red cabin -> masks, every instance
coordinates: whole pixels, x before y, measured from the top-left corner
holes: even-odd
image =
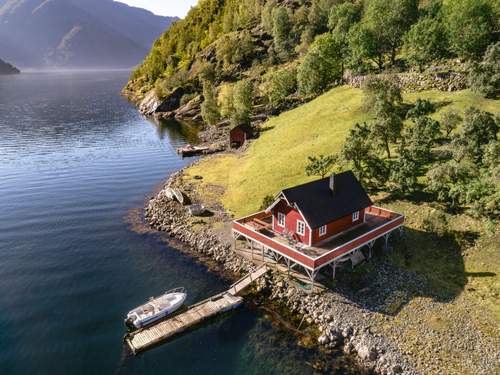
[[[327,265],[332,267],[334,277],[337,264],[350,260],[353,266],[371,255],[373,246],[377,239],[383,238],[387,247],[389,236],[397,229],[403,230],[404,215],[379,207],[375,207],[364,189],[351,171],[342,173],[283,190],[276,197],[272,205],[267,209],[233,221],[233,232],[235,239],[244,238],[251,246],[253,256],[254,244],[261,249],[262,260],[269,258],[276,262],[284,261],[289,270],[297,265],[302,267],[313,282],[318,272]]]
[[[272,226],[275,232],[289,236],[309,246],[313,246],[334,236],[338,235],[363,222],[365,217],[365,209],[373,204],[361,185],[352,172],[346,172],[284,190],[278,195],[272,206],[268,209],[272,214],[273,219]]]

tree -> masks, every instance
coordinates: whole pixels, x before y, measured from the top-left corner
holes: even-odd
[[[417,99],[414,105],[407,113],[407,118],[415,118],[427,115],[434,112],[436,110],[435,109],[434,105],[429,101],[430,100],[417,98]]]
[[[289,69],[285,68],[274,72],[270,73],[264,77],[264,82],[262,85],[262,93],[268,100],[271,107],[276,108],[290,95],[296,91],[297,87],[297,73],[295,68]]]
[[[402,98],[400,88],[393,82],[389,79],[370,78],[365,82],[364,89],[366,97],[365,102],[365,107],[370,108],[376,117],[370,124],[371,135],[378,144],[384,147],[388,158],[391,158],[390,147],[390,143],[395,142],[400,136],[403,124],[402,120],[399,114]]]
[[[459,163],[453,160],[446,163],[438,164],[429,170],[426,175],[427,183],[426,191],[435,194],[437,200],[443,203],[450,208],[455,208],[459,206],[467,189],[467,181],[475,175],[475,168],[469,164],[465,163]]]
[[[409,134],[404,142],[407,151],[412,158],[420,162],[425,162],[431,159],[431,149],[435,144],[440,135],[440,126],[438,122],[429,117],[423,116],[414,119],[414,124],[408,131]]]
[[[389,180],[391,189],[405,194],[416,190],[418,173],[420,165],[417,160],[415,160],[409,151],[403,148],[401,148],[399,152],[399,158],[395,163],[391,165],[390,177]]]
[[[370,0],[366,8],[363,21],[373,33],[377,50],[389,55],[391,63],[395,64],[396,53],[402,42],[402,37],[416,20],[418,16],[418,0]]]
[[[231,121],[233,126],[250,123],[250,115],[252,110],[254,89],[253,83],[249,80],[243,80],[236,83],[234,87],[233,96],[233,100],[234,110],[231,116]]]
[[[337,33],[347,34],[353,25],[357,23],[361,20],[362,10],[362,6],[358,3],[354,3],[346,2],[335,6],[331,10],[329,16],[328,23],[328,27],[332,32]]]
[[[328,21],[330,10],[334,4],[335,0],[312,0],[311,6],[309,11],[308,20],[311,27],[315,35],[326,32],[328,29]]]
[[[216,91],[212,83],[207,80],[203,82],[203,94],[204,100],[201,106],[201,114],[203,119],[207,124],[211,125],[215,125],[220,119],[220,114],[219,109],[217,103],[216,95]]]
[[[499,128],[498,124],[499,120],[490,113],[478,110],[478,109],[471,107],[465,113],[463,126],[460,137],[465,146],[466,154],[472,158],[475,162],[479,162],[483,156],[485,146],[492,141],[496,141]]]
[[[388,114],[380,115],[373,120],[369,123],[372,139],[385,149],[386,154],[389,159],[391,159],[390,144],[397,141],[400,136],[403,124],[401,118],[397,114],[393,113]]]
[[[449,138],[452,131],[457,128],[458,124],[460,124],[463,120],[461,116],[454,110],[450,110],[446,112],[444,112],[441,116],[441,121],[442,127],[444,130],[447,138]]]
[[[497,99],[500,95],[500,42],[496,42],[488,47],[481,62],[479,63],[475,62],[471,65],[469,75],[469,83],[473,91],[479,92],[488,98]]]
[[[333,155],[324,156],[326,155],[319,155],[319,157],[313,156],[309,156],[308,159],[309,161],[305,168],[306,176],[319,176],[323,178],[330,172],[333,166],[336,161],[336,157]]]
[[[291,23],[288,9],[282,6],[275,8],[273,14],[274,18],[273,29],[273,34],[275,50],[279,54],[282,59],[284,59],[288,56],[290,32],[292,27]]]
[[[360,4],[355,4],[347,2],[332,7],[330,12],[328,26],[332,31],[333,38],[335,39],[341,61],[341,69],[343,74],[345,62],[349,54],[349,32],[352,27],[359,22],[361,18],[362,8]]]
[[[474,60],[480,59],[492,39],[495,28],[495,14],[491,4],[488,0],[456,0],[447,2],[445,7],[446,19],[445,23],[447,27],[449,36],[451,50],[457,55],[462,58]]]
[[[424,65],[429,63],[436,59],[441,58],[446,55],[447,49],[447,38],[446,31],[441,21],[437,19],[428,17],[424,17],[412,26],[404,38],[403,50],[409,62],[413,66],[418,67],[421,72]]]
[[[299,90],[302,94],[317,94],[321,92],[326,88],[334,81],[341,78],[342,72],[342,63],[337,46],[337,42],[331,34],[324,34],[316,38],[311,46],[302,63],[299,68],[297,77]]]
[[[361,22],[351,27],[347,37],[349,48],[349,54],[348,65],[354,72],[363,73],[371,68],[370,67],[366,60],[370,60],[378,66],[379,70],[382,70],[384,63],[384,51],[381,47],[380,43],[377,42],[375,33]]]
[[[217,103],[220,110],[221,116],[225,118],[230,118],[234,111],[234,85],[229,84],[225,84],[220,87],[219,94],[217,98]]]

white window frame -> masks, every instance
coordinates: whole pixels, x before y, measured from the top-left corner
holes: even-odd
[[[319,236],[323,236],[326,235],[327,231],[327,225],[324,225],[320,227],[319,230]]]
[[[296,230],[297,234],[302,236],[306,235],[305,234],[306,225],[304,221],[298,220],[297,219]],[[302,230],[299,229],[303,228],[302,229]]]
[[[284,213],[280,212],[278,212],[277,215],[277,225],[280,227],[285,227],[286,221],[286,215]]]
[[[352,213],[352,222],[354,222],[358,220],[359,220],[359,211],[355,211],[357,212]]]

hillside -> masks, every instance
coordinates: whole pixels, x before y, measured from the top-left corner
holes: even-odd
[[[346,86],[342,86],[331,90],[311,102],[272,118],[263,125],[264,130],[258,139],[253,142],[245,153],[231,153],[204,159],[188,170],[190,175],[202,175],[204,184],[212,184],[223,187],[224,193],[220,199],[225,207],[236,216],[243,216],[259,208],[264,197],[275,194],[285,187],[296,185],[315,178],[306,176],[304,171],[308,156],[322,154],[326,155],[339,152],[349,130],[355,123],[370,120],[370,115],[363,107],[364,94],[362,90]],[[498,101],[485,99],[468,91],[445,93],[433,90],[417,93],[405,94],[404,98],[408,102],[413,102],[418,98],[427,98],[435,102],[449,103],[438,110],[432,117],[439,118],[440,114],[453,108],[462,112],[470,106],[475,106],[487,111],[500,115]],[[252,197],[251,200],[244,197]]]
[[[123,92],[136,103],[144,113],[162,116],[183,116],[185,112],[177,109],[192,100],[189,113],[201,114],[200,97],[210,96],[204,106],[209,108],[204,113],[203,120],[211,125],[228,118],[234,124],[249,121],[251,113],[276,113],[311,99],[342,82],[349,82],[354,77],[386,72],[411,74],[414,80],[428,80],[424,88],[462,89],[466,87],[467,62],[480,60],[488,46],[497,41],[499,7],[493,0],[469,1],[370,0],[360,1],[313,0],[203,0],[189,12],[186,18],[177,23],[157,40],[145,60],[133,73]],[[243,105],[233,105],[239,95],[249,98]],[[449,76],[459,79],[448,81]],[[463,24],[472,25],[464,29]],[[448,76],[443,82],[443,74]]]
[[[34,68],[51,67],[131,67],[137,65],[147,53],[153,42],[176,18],[157,16],[147,11],[110,0],[55,0],[51,1],[35,0],[3,0],[0,4],[0,49],[4,58],[18,66]]]
[[[0,75],[5,75],[16,74],[20,73],[20,72],[17,68],[10,64],[0,59]]]
[[[424,373],[446,373],[453,374],[495,372],[491,364],[494,359],[500,310],[496,301],[500,292],[498,273],[500,263],[497,257],[500,229],[494,222],[472,216],[463,210],[453,211],[418,193],[404,197],[392,194],[385,188],[371,194],[376,203],[406,215],[405,237],[394,245],[395,251],[382,258],[359,267],[352,275],[343,275],[342,289],[353,290],[354,296],[359,296],[358,290],[370,289],[370,300],[361,295],[363,306],[389,312],[371,329],[397,342],[402,351],[412,355],[418,368]],[[265,123],[260,137],[252,142],[246,151],[229,153],[203,158],[185,171],[183,181],[201,196],[209,207],[217,207],[221,204],[234,216],[243,216],[259,209],[265,196],[275,194],[284,188],[305,182],[318,177],[307,177],[304,170],[309,155],[339,153],[350,130],[356,122],[369,121],[371,114],[363,109],[364,92],[358,89],[343,86],[331,90],[305,105],[272,118]],[[467,90],[449,93],[434,90],[404,95],[405,104],[414,104],[419,97],[441,104],[431,117],[441,119],[443,113],[453,109],[461,113],[471,106],[500,115],[498,101],[486,99]],[[410,276],[413,272],[425,278],[427,284],[399,286],[392,296],[380,305],[380,299],[390,285],[380,289],[372,282],[379,277],[378,269],[386,262]],[[476,347],[474,351],[463,350],[467,347]],[[411,126],[407,120],[404,127]]]

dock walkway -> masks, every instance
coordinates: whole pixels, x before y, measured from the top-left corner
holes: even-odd
[[[241,305],[244,299],[238,295],[253,282],[264,275],[269,271],[268,265],[263,265],[253,272],[247,275],[232,285],[229,290],[225,291],[191,306],[184,312],[161,321],[155,324],[130,333],[126,336],[125,340],[133,353],[135,354],[157,344],[198,324],[205,320],[221,313],[229,311],[234,309]]]

